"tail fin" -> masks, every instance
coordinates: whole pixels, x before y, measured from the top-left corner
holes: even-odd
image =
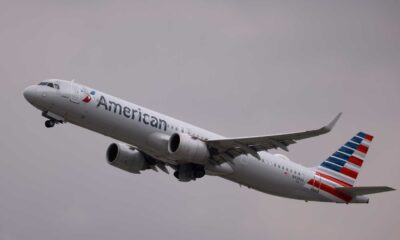
[[[361,168],[363,164],[370,145],[373,139],[373,136],[362,132],[360,132],[352,138],[334,153],[318,167],[317,174],[334,182],[342,186],[347,187],[351,187],[353,186]]]

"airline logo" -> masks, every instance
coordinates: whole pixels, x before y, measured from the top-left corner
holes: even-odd
[[[347,202],[351,201],[352,197],[337,190],[336,187],[352,187],[356,179],[363,164],[370,145],[373,139],[373,136],[362,132],[360,132],[352,138],[320,165],[315,173],[314,179],[309,179],[308,184],[316,189],[319,189],[320,193],[328,197],[332,196]]]
[[[330,156],[327,160],[322,163],[318,169],[322,171],[327,175],[334,177],[343,182],[345,182],[350,185],[353,185],[363,164],[370,145],[373,138],[374,137],[370,135],[362,132],[360,132],[355,136],[338,150]]]
[[[82,92],[86,94],[86,95],[82,101],[86,103],[88,103],[92,100],[92,96],[93,96],[97,93],[95,92],[97,91],[93,90],[89,93],[88,92],[86,89],[82,89]]]

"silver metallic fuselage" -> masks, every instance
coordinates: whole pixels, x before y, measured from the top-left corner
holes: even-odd
[[[51,80],[59,85],[61,89],[56,89],[37,85],[28,87],[24,92],[25,98],[33,105],[44,112],[48,112],[61,117],[65,121],[102,134],[136,147],[141,151],[169,164],[180,164],[171,159],[161,150],[160,146],[154,145],[154,137],[168,137],[175,133],[184,133],[202,139],[219,139],[224,138],[219,135],[134,104],[88,87],[72,82],[60,80]],[[224,178],[259,191],[283,197],[313,201],[336,201],[320,194],[318,189],[307,187],[307,182],[315,177],[313,168],[308,168],[293,162],[281,156],[271,154],[265,151],[259,153],[261,160],[249,155],[241,155],[233,159],[230,165],[233,169],[232,173],[219,175]],[[120,104],[122,108],[122,115],[119,109],[108,111],[105,106],[99,105],[101,96],[109,102],[114,102]],[[156,119],[162,119],[167,123],[166,128],[148,123],[151,115]],[[137,115],[132,117],[132,110],[140,111],[142,115],[147,114],[148,118],[147,123]],[[90,101],[85,102],[81,100],[87,92],[92,92]],[[127,107],[125,116],[124,114],[124,107]],[[365,199],[357,200],[353,201],[366,201]]]

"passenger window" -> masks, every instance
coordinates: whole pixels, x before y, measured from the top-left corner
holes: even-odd
[[[60,89],[59,85],[58,84],[54,84],[54,88],[56,89]]]
[[[53,83],[49,83],[46,85],[52,88],[54,88],[54,87]]]
[[[45,82],[40,82],[39,85],[44,86],[45,86],[49,83]]]

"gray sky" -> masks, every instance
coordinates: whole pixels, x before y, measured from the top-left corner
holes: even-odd
[[[47,78],[72,79],[133,102],[227,136],[244,136],[276,133],[315,128],[330,121],[341,110],[344,115],[332,133],[295,144],[288,155],[292,160],[310,166],[317,165],[360,129],[376,136],[356,185],[386,185],[399,188],[400,151],[398,137],[400,133],[400,1],[394,1],[252,1],[0,1],[0,69],[2,109],[0,147],[0,240],[27,239],[288,239],[400,239],[400,191],[373,195],[369,205],[347,205],[310,203],[280,198],[250,190],[216,177],[207,177],[191,183],[180,183],[171,175],[149,171],[139,175],[129,174],[106,164],[105,150],[113,140],[69,124],[46,130],[40,113],[25,101],[21,91],[27,86]]]

